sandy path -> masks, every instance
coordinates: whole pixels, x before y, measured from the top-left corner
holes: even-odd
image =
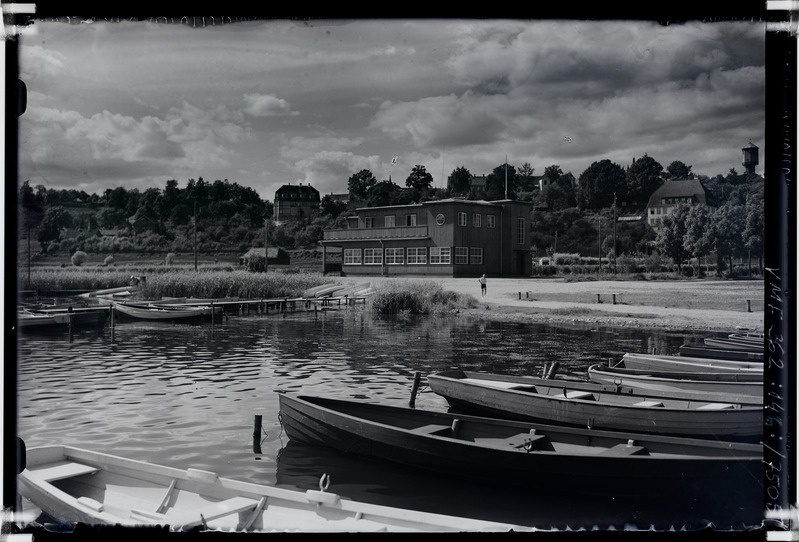
[[[763,300],[764,290],[763,281],[600,281],[566,282],[562,279],[489,278],[486,297],[481,297],[479,284],[476,278],[365,277],[337,277],[336,281],[355,283],[370,281],[374,287],[385,281],[413,281],[428,280],[440,283],[445,290],[473,296],[478,302],[478,308],[465,311],[476,316],[488,318],[575,324],[601,324],[617,326],[717,331],[725,332],[741,327],[763,332],[764,320]],[[616,305],[612,304],[610,293],[619,293]],[[596,303],[596,293],[602,293],[602,303]],[[722,308],[706,309],[705,304]]]

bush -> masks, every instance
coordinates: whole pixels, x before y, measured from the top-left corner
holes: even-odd
[[[79,266],[86,262],[88,258],[88,256],[85,252],[81,251],[76,251],[71,257],[71,261],[74,266]]]
[[[175,253],[171,252],[170,252],[166,255],[165,260],[165,265],[168,266],[172,265],[176,257]]]
[[[104,260],[103,265],[106,266],[110,265],[114,263],[114,259],[113,255],[108,255]]]

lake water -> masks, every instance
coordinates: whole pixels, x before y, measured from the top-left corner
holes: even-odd
[[[76,331],[71,341],[66,333],[26,334],[18,340],[18,433],[28,446],[64,444],[180,468],[192,467],[216,472],[221,476],[296,489],[318,489],[319,478],[326,473],[332,478],[329,490],[347,498],[438,513],[469,516],[544,528],[570,529],[633,525],[639,528],[697,528],[712,524],[721,529],[736,529],[761,522],[762,495],[732,499],[724,495],[698,503],[687,495],[685,501],[662,503],[599,503],[576,496],[566,499],[531,491],[512,490],[416,472],[410,469],[346,456],[329,450],[289,442],[278,421],[278,391],[356,399],[407,406],[415,373],[426,374],[457,367],[467,370],[539,376],[545,363],[560,362],[560,372],[584,377],[588,365],[630,352],[677,353],[679,345],[699,337],[688,333],[558,327],[536,324],[500,323],[454,318],[416,318],[408,320],[375,320],[356,306],[334,311],[243,316],[231,316],[220,324],[117,323],[116,327]],[[447,403],[424,386],[424,377],[415,407],[447,411]],[[254,415],[262,415],[260,454],[253,442]]]

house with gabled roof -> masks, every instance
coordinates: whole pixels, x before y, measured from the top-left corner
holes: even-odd
[[[676,207],[681,204],[695,205],[700,204],[708,204],[707,191],[699,179],[686,179],[684,180],[669,180],[662,185],[650,196],[646,210],[647,224],[656,229],[662,225],[663,218],[671,214]]]

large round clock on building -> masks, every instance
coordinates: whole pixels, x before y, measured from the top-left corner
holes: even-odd
[[[436,217],[436,222],[439,226],[444,224],[445,220],[445,219],[444,215],[439,213]]]

